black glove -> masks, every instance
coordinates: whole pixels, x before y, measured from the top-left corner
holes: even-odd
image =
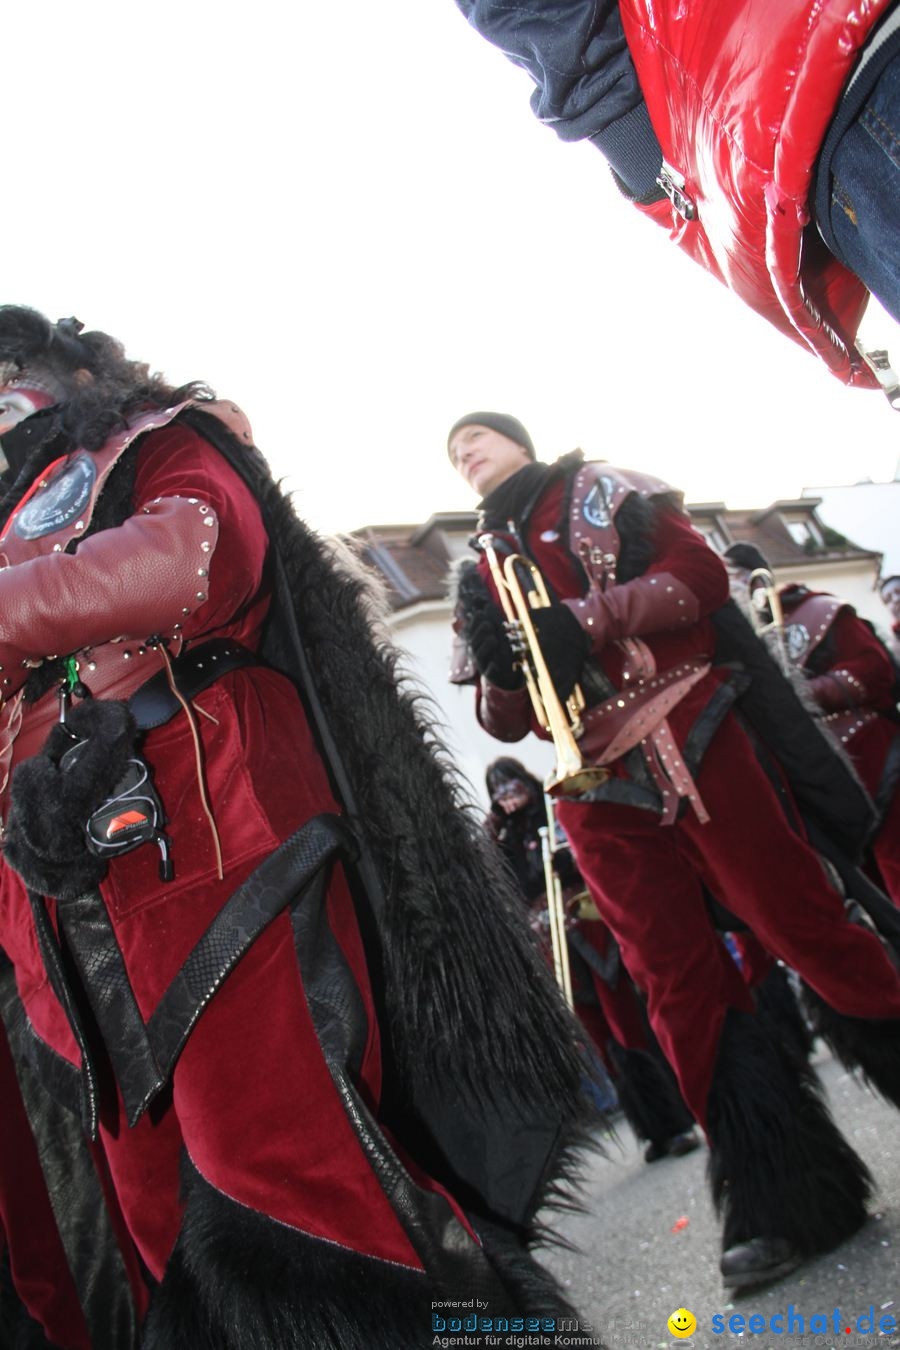
[[[459,578],[457,593],[457,611],[462,623],[463,634],[479,672],[492,684],[502,689],[512,690],[521,687],[523,678],[515,663],[516,658],[506,630],[504,615],[493,601],[486,584],[475,566],[464,569]]]
[[[531,616],[544,659],[560,700],[565,701],[580,678],[585,661],[590,651],[590,640],[570,610],[562,605],[554,604],[548,607],[532,610]]]
[[[88,852],[86,829],[87,818],[109,797],[124,773],[138,736],[134,718],[124,701],[89,699],[70,709],[65,726],[54,725],[41,752],[19,763],[12,774],[9,816],[3,847],[4,858],[30,889],[67,901],[98,885],[107,873],[107,861]],[[78,741],[85,747],[75,767],[67,772],[65,755]]]

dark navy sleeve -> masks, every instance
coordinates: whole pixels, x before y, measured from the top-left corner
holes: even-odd
[[[589,139],[600,149],[629,194],[641,200],[658,197],[656,179],[662,160],[659,144],[651,126],[636,73],[624,35],[617,0],[455,0],[470,24],[532,77],[536,86],[530,102],[535,115],[566,141]]]

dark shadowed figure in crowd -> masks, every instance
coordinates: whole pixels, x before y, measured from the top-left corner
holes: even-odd
[[[287,1350],[419,1347],[431,1338],[433,1309],[480,1297],[487,1316],[566,1311],[559,1290],[528,1253],[535,1211],[567,1166],[584,1101],[577,1029],[521,926],[518,900],[475,818],[457,809],[457,789],[394,671],[393,653],[373,640],[363,587],[301,523],[275,484],[239,410],[197,384],[173,389],[108,336],[16,307],[0,308],[0,431],[6,464],[0,513],[0,798],[5,830],[0,882],[2,1136],[0,1217],[12,1329],[3,1344],[40,1344],[34,1322],[60,1350]]]
[[[615,939],[590,902],[566,844],[553,854],[566,903],[566,929],[574,1008],[614,1082],[620,1105],[637,1138],[646,1145],[644,1156],[648,1164],[666,1156],[681,1156],[699,1147],[692,1116],[683,1103],[672,1070],[663,1057],[648,1022],[643,1003],[623,965]],[[532,925],[542,935],[547,959],[553,961],[541,920],[546,917],[546,885],[539,831],[548,826],[542,784],[517,760],[505,757],[495,760],[487,769],[486,782],[492,805],[486,825],[515,873],[523,898],[529,903]],[[588,905],[594,913],[585,916]]]
[[[895,904],[900,906],[900,721],[897,710],[898,672],[890,654],[870,624],[859,616],[850,604],[833,595],[793,583],[777,589],[782,622],[779,636],[786,658],[805,679],[805,689],[823,725],[849,757],[877,807],[879,825],[869,845],[882,883]],[[732,567],[739,567],[748,578],[757,570],[769,568],[763,555],[753,545],[735,544],[724,555]],[[770,608],[765,609],[766,620],[772,621]],[[762,591],[763,604],[767,606],[767,595]]]
[[[534,79],[533,112],[565,141],[590,140],[607,159],[619,188],[640,212],[667,229],[672,240],[782,332],[817,355],[845,383],[873,388],[882,382],[894,406],[900,406],[896,377],[874,354],[871,368],[854,345],[869,290],[900,321],[900,164],[896,151],[900,112],[900,8],[895,0],[838,0],[815,6],[804,0],[720,0],[686,6],[678,0],[456,0],[469,22]],[[597,221],[598,246],[609,267],[618,265],[607,221]]]
[[[556,692],[566,700],[577,681],[585,698],[580,754],[609,776],[577,795],[559,795],[556,810],[582,877],[646,1000],[651,1026],[679,1081],[684,1100],[710,1139],[712,1192],[724,1219],[722,1271],[727,1287],[740,1288],[782,1275],[808,1256],[835,1246],[864,1223],[871,1182],[865,1166],[835,1127],[807,1065],[767,1031],[748,987],[722,944],[708,912],[707,895],[714,895],[778,960],[800,972],[841,1034],[842,1049],[888,1099],[900,1107],[900,978],[875,933],[848,921],[842,897],[785,809],[794,798],[827,820],[830,833],[856,847],[871,823],[871,806],[729,598],[725,566],[691,525],[676,492],[658,478],[570,454],[551,464],[538,462],[527,430],[513,416],[486,411],[462,416],[449,431],[448,449],[454,465],[481,501],[477,560],[459,579],[457,621],[464,647],[454,677],[475,683],[478,720],[499,741],[516,742],[539,727],[484,551],[489,534],[496,556],[524,553],[543,573],[552,604],[533,611],[534,624]]]

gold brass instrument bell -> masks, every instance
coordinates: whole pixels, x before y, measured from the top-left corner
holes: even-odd
[[[519,553],[507,555],[501,564],[491,534],[484,534],[478,541],[487,559],[506,619],[519,639],[521,649],[518,660],[538,723],[550,735],[556,750],[557,764],[545,782],[545,791],[552,796],[578,795],[609,779],[609,770],[600,766],[586,765],[576,742],[583,732],[581,714],[586,704],[580,686],[576,684],[564,705],[558,695],[544,657],[532,618],[532,610],[549,607],[552,603],[543,576],[534,563]],[[519,575],[520,569],[527,574],[530,584],[526,592]]]

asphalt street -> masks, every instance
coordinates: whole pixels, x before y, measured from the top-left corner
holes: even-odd
[[[581,1198],[586,1212],[555,1221],[559,1231],[578,1248],[574,1252],[547,1250],[540,1257],[563,1281],[577,1311],[610,1350],[669,1350],[669,1346],[705,1350],[738,1344],[760,1350],[817,1349],[852,1350],[859,1347],[900,1347],[900,1330],[878,1332],[880,1320],[892,1317],[900,1327],[900,1125],[897,1112],[862,1087],[823,1050],[814,1057],[838,1123],[871,1169],[878,1187],[868,1223],[853,1239],[769,1287],[729,1299],[718,1272],[719,1234],[705,1181],[706,1149],[648,1166],[626,1124],[617,1125],[617,1138],[605,1140],[606,1156],[591,1160]],[[689,1338],[675,1338],[666,1327],[669,1315],[681,1306],[692,1311],[698,1327]]]

